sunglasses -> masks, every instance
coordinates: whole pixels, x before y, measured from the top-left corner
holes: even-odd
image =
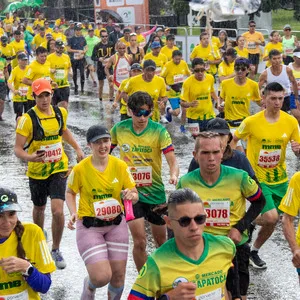
[[[144,110],[140,110],[137,112],[133,112],[134,116],[139,117],[143,116],[146,117],[150,115],[151,114],[151,110],[146,110],[142,109]]]
[[[287,28],[288,29],[284,29],[284,31],[291,31],[291,29]]]
[[[197,225],[201,225],[205,223],[206,219],[206,215],[202,214],[204,215],[198,215],[193,218],[189,218],[191,217],[184,216],[178,219],[170,219],[176,221],[177,221],[181,227],[185,227],[189,226],[192,220],[194,220],[195,221]]]
[[[194,69],[194,73],[199,73],[199,72],[203,73],[207,70],[204,68],[200,68],[202,69]]]
[[[243,72],[247,70],[247,68],[245,67],[235,67],[234,70],[238,72],[238,71],[242,71]]]

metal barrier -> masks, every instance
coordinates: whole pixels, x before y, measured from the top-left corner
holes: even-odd
[[[238,35],[238,30],[233,28],[211,28],[212,32],[213,30],[217,30],[221,31],[219,30],[231,31],[235,32],[236,36]],[[190,27],[192,26],[189,27],[190,33],[190,35],[193,35],[193,31],[194,29],[198,29],[202,30],[201,29],[205,30],[207,28],[205,27],[197,27],[199,26],[195,27],[196,26],[192,27],[194,26]]]

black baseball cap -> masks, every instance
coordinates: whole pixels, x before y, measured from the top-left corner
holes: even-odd
[[[1,187],[0,188],[0,213],[2,213],[8,211],[22,211],[22,210],[17,200],[17,195],[13,192],[8,189]]]
[[[111,138],[111,136],[108,130],[105,126],[99,125],[94,125],[90,127],[87,132],[86,137],[88,143],[92,143],[98,140],[98,139],[105,138]]]
[[[28,59],[27,55],[23,52],[22,52],[17,55],[17,59],[24,60],[28,60]]]
[[[64,47],[65,46],[63,41],[62,40],[58,40],[55,42],[55,46],[58,47]]]
[[[130,33],[131,31],[131,29],[129,28],[125,28],[123,31],[123,33]]]
[[[141,29],[141,26],[135,26],[134,29],[137,30]]]
[[[166,40],[175,40],[175,35],[173,34],[169,34],[166,36]]]
[[[224,119],[220,118],[215,118],[208,121],[206,131],[210,131],[215,132],[221,134],[229,135],[230,133],[230,129],[227,123]]]
[[[6,36],[2,36],[1,39],[2,42],[8,42],[8,38]]]
[[[153,68],[154,70],[156,69],[156,65],[154,61],[150,59],[149,60],[145,60],[143,64],[143,69],[149,68]]]
[[[132,71],[133,70],[138,70],[142,71],[143,70],[141,65],[139,63],[135,63],[133,64],[132,65],[130,70]]]

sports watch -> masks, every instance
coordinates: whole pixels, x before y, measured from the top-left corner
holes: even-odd
[[[170,297],[166,294],[161,295],[158,299],[161,300],[170,300]]]
[[[24,273],[21,274],[25,277],[28,277],[33,273],[34,269],[34,267],[30,264]]]

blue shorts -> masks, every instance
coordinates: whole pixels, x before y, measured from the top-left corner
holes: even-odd
[[[178,97],[174,98],[170,98],[168,99],[173,110],[180,108],[180,98]]]

